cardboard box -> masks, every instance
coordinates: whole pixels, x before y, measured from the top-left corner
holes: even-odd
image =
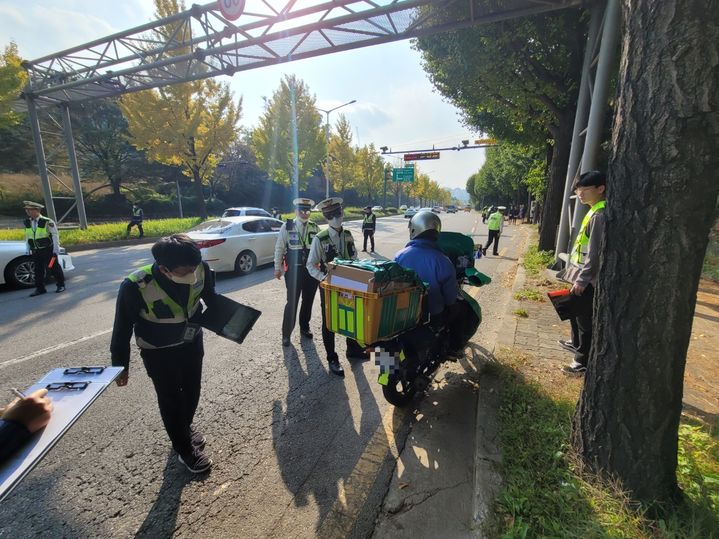
[[[364,292],[376,293],[376,287],[374,276],[374,272],[349,266],[345,266],[329,263],[328,268],[327,283],[340,288]]]

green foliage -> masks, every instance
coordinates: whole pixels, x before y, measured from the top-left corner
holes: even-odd
[[[321,124],[321,117],[315,106],[315,100],[305,83],[293,75],[286,75],[270,99],[265,98],[265,110],[259,121],[259,126],[252,132],[250,144],[256,156],[259,167],[266,171],[271,179],[282,185],[291,185],[293,176],[293,160],[291,92],[295,95],[296,127],[299,158],[298,162],[299,190],[305,189],[309,178],[325,157],[326,145],[324,130]]]
[[[537,276],[554,263],[554,253],[550,251],[540,251],[536,245],[531,245],[524,255],[523,266],[525,269],[528,276],[533,277]]]
[[[514,299],[521,301],[525,301],[526,300],[531,301],[542,302],[545,300],[544,295],[542,292],[536,289],[526,289],[526,288],[519,291],[514,294]]]
[[[356,150],[356,176],[353,185],[358,192],[365,197],[366,202],[372,202],[381,191],[384,180],[384,164],[382,159],[375,149],[374,144],[370,144],[370,146],[365,146]]]
[[[19,55],[17,46],[12,40],[4,49],[0,57],[0,128],[4,128],[15,125],[21,121],[21,115],[13,111],[11,107],[13,101],[18,98],[27,81],[27,75],[21,64],[22,60]]]
[[[544,163],[541,150],[536,147],[505,143],[487,149],[485,162],[481,169],[468,180],[467,188],[475,201],[488,201],[499,202],[505,200],[516,200],[518,192],[530,186],[535,191],[538,187],[542,192],[545,186]]]
[[[518,317],[523,318],[528,318],[528,314],[526,310],[524,309],[517,309],[512,312]]]
[[[336,192],[343,193],[346,188],[354,187],[356,168],[356,152],[352,145],[352,136],[351,127],[348,121],[344,115],[340,113],[336,126],[336,133],[332,133],[330,137],[327,160],[325,164],[325,171],[329,178],[333,188]]]

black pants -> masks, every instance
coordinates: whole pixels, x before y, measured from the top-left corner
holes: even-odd
[[[577,351],[575,355],[575,361],[580,364],[586,367],[588,360],[592,342],[592,325],[594,288],[590,283],[587,287],[582,295],[574,298],[577,315],[570,319],[572,331],[572,343],[577,347]]]
[[[289,338],[294,328],[297,316],[297,309],[301,295],[302,299],[302,303],[299,314],[299,325],[301,331],[309,331],[309,326],[314,298],[318,287],[319,283],[316,279],[312,277],[304,266],[298,266],[294,267],[290,267],[285,275],[285,281],[287,292],[287,299],[284,311],[282,327],[282,337]]]
[[[45,290],[45,280],[49,262],[54,256],[52,249],[50,247],[32,251],[32,256],[34,264],[35,286],[37,290],[41,291]],[[64,286],[64,274],[60,261],[56,259],[49,270],[55,279],[57,286]]]
[[[493,251],[493,255],[498,255],[498,246],[500,234],[499,230],[488,230],[488,240],[484,248],[485,251],[493,241],[494,242]]]
[[[143,226],[143,222],[140,220],[133,219],[128,223],[127,228],[127,235],[131,234],[131,229],[133,226],[137,226],[139,231],[139,237],[143,237],[144,235]]]
[[[201,335],[194,342],[164,349],[141,350],[141,356],[147,372],[153,382],[157,396],[161,418],[174,449],[179,455],[186,455],[192,451],[190,429],[199,401],[201,385],[202,362],[204,354],[203,340]]]
[[[371,243],[371,252],[374,252],[375,250],[374,234],[374,230],[370,229],[364,229],[363,232],[364,237],[363,250],[366,251],[367,249],[367,242],[368,238],[370,239]]]
[[[338,357],[335,348],[335,333],[326,328],[326,323],[325,300],[323,289],[320,294],[321,301],[322,323],[322,338],[328,361],[332,359],[337,359]],[[363,348],[353,339],[347,338],[346,340],[348,356],[356,356],[364,354]]]

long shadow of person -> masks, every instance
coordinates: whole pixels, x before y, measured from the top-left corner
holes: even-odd
[[[169,537],[173,535],[177,527],[177,518],[183,489],[188,483],[204,481],[209,475],[192,475],[178,462],[176,453],[170,450],[163,473],[163,481],[155,501],[136,534],[135,538],[148,538]]]

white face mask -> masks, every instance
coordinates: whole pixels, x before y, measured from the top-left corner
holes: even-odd
[[[343,220],[342,216],[338,216],[328,220],[329,225],[333,227],[334,228],[338,229],[341,227]]]
[[[302,223],[304,223],[308,222],[309,218],[309,215],[307,214],[301,213],[299,212],[295,215],[297,215],[297,219]]]
[[[178,276],[170,272],[165,274],[169,279],[178,284],[194,285],[197,281],[196,269],[195,271],[183,276]]]

